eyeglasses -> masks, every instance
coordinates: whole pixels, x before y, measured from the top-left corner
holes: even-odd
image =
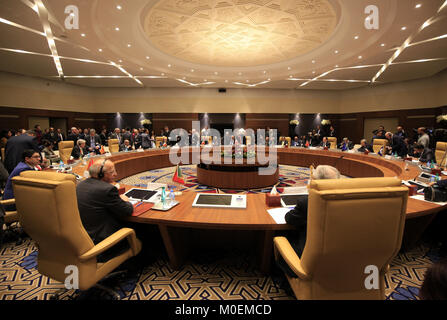
[[[39,158],[40,160],[41,156],[39,155],[35,155],[37,156],[33,156],[30,158],[37,158],[35,159]]]

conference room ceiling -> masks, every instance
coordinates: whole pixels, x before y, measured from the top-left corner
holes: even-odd
[[[447,0],[130,0],[0,0],[0,70],[9,72],[55,80],[88,87],[186,87],[233,88],[317,89],[333,90],[348,89],[423,78],[431,76],[447,68]],[[368,10],[371,5],[378,7],[378,16]],[[366,28],[374,22],[378,22],[378,29]]]

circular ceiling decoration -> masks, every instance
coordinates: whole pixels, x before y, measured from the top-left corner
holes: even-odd
[[[233,66],[252,66],[276,63],[291,59],[309,52],[323,44],[334,31],[337,23],[337,16],[333,7],[327,0],[191,0],[161,0],[155,4],[144,18],[144,30],[155,47],[163,52],[183,60],[195,63],[226,67]]]

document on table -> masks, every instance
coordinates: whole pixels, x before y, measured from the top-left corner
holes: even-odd
[[[275,221],[278,224],[286,224],[285,217],[286,213],[290,211],[292,209],[290,208],[273,208],[275,209],[271,209],[267,210],[267,211]]]
[[[447,203],[447,202],[438,202],[428,201],[424,199],[424,195],[423,194],[421,195],[417,195],[409,197],[411,198],[419,200],[428,202],[440,205],[441,206],[446,205]]]

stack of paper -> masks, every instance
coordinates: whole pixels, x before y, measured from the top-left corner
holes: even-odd
[[[275,221],[278,224],[286,224],[285,217],[286,213],[290,211],[290,208],[273,208],[275,209],[271,209],[267,210],[267,211]]]

